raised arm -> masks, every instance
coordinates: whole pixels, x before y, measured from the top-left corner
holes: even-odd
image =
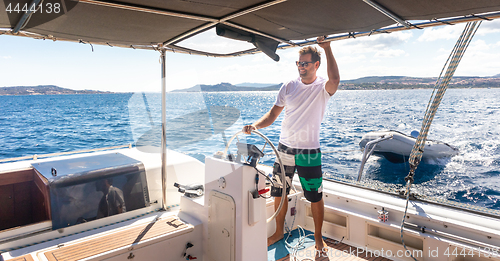
[[[323,42],[325,38],[326,37],[319,37],[317,38],[318,44],[319,46],[324,49],[327,63],[327,68],[328,80],[325,86],[326,91],[331,95],[335,94],[338,88],[338,86],[340,82],[340,77],[338,67],[331,48],[330,43],[331,42]]]
[[[280,107],[276,105],[274,105],[267,113],[254,123],[251,125],[247,125],[243,127],[242,131],[247,134],[251,134],[251,131],[254,130],[264,128],[271,125],[277,118],[280,114],[283,111],[284,107]]]

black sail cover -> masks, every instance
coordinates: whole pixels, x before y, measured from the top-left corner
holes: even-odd
[[[151,46],[160,43],[174,44],[186,38],[186,33],[196,30],[203,31],[214,27],[218,24],[235,25],[268,35],[284,41],[301,40],[314,37],[339,33],[369,31],[396,23],[391,19],[361,0],[285,0],[273,1],[251,0],[200,0],[196,1],[174,0],[124,0],[120,1],[98,0],[43,0],[36,7],[30,6],[32,0],[0,0],[0,27],[5,32],[18,26],[25,35],[32,33],[59,40],[83,41],[94,43],[126,46],[135,45]],[[376,0],[376,3],[404,20],[427,20],[500,11],[500,0]],[[28,19],[22,17],[29,9],[37,10]]]

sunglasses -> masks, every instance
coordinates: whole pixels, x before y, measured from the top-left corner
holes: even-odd
[[[315,63],[313,62],[302,62],[296,61],[296,65],[299,67],[304,67],[308,66],[309,63]]]

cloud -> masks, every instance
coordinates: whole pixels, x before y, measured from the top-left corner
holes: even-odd
[[[446,40],[454,40],[458,38],[462,32],[465,27],[465,23],[463,24],[458,24],[451,26],[446,26],[429,28],[425,29],[423,33],[417,40],[421,42],[427,42],[445,39]],[[480,26],[476,33],[477,35],[482,36],[486,35],[500,32],[500,20],[495,20],[493,21],[483,21]]]
[[[357,53],[364,53],[375,52],[379,50],[387,50],[391,48],[405,44],[413,36],[413,32],[409,31],[404,32],[397,32],[389,34],[382,34],[359,38],[340,42],[336,42],[336,46],[344,52]]]
[[[356,70],[349,70],[348,68],[342,67],[339,68],[342,80],[355,79],[363,77],[372,76],[407,76],[409,71],[414,71],[415,69],[410,65],[402,64],[397,67],[393,67],[391,64],[387,64],[382,61],[374,61],[373,62],[360,64],[357,66]]]
[[[468,47],[456,71],[455,75],[464,76],[491,76],[500,73],[500,53],[497,51],[500,46],[500,42],[494,41],[489,41],[483,37],[472,41]],[[451,47],[449,48],[439,48],[432,57],[428,66],[435,68],[435,72],[439,72],[451,53]]]
[[[10,56],[3,56],[0,58],[7,59],[12,59],[12,57]]]
[[[456,24],[458,25],[449,26],[437,27],[427,28],[423,30],[423,34],[417,39],[417,41],[422,42],[427,42],[439,40],[452,40],[457,39],[463,30],[465,26],[465,24]]]
[[[360,63],[367,62],[365,61],[369,60],[365,54],[355,54],[353,55],[338,55],[337,54],[336,59],[339,65],[356,65]]]
[[[387,58],[398,57],[404,55],[406,52],[404,50],[396,49],[385,49],[383,50],[377,51],[374,56],[375,57],[383,57]]]
[[[500,42],[490,43],[481,39],[479,39],[471,43],[463,57],[462,61],[457,70],[457,75],[489,76],[490,76],[500,73],[500,53],[496,51],[500,45]]]
[[[477,32],[477,34],[482,36],[483,35],[495,33],[499,33],[500,31],[500,20],[494,20],[492,21],[483,21],[480,26]]]

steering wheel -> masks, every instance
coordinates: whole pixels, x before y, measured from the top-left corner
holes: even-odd
[[[282,193],[281,200],[279,206],[272,216],[267,219],[266,222],[269,223],[274,219],[281,210],[286,199],[287,199],[286,190],[286,177],[284,167],[282,163],[282,161],[277,149],[276,148],[270,140],[264,135],[258,131],[256,130],[252,130],[251,133],[255,133],[256,134],[262,138],[268,143],[269,143],[271,147],[276,155],[277,158],[280,165],[282,185]],[[239,131],[231,137],[229,141],[226,146],[222,156],[223,159],[227,158],[227,153],[229,146],[235,138],[239,135],[244,133],[243,131]]]

